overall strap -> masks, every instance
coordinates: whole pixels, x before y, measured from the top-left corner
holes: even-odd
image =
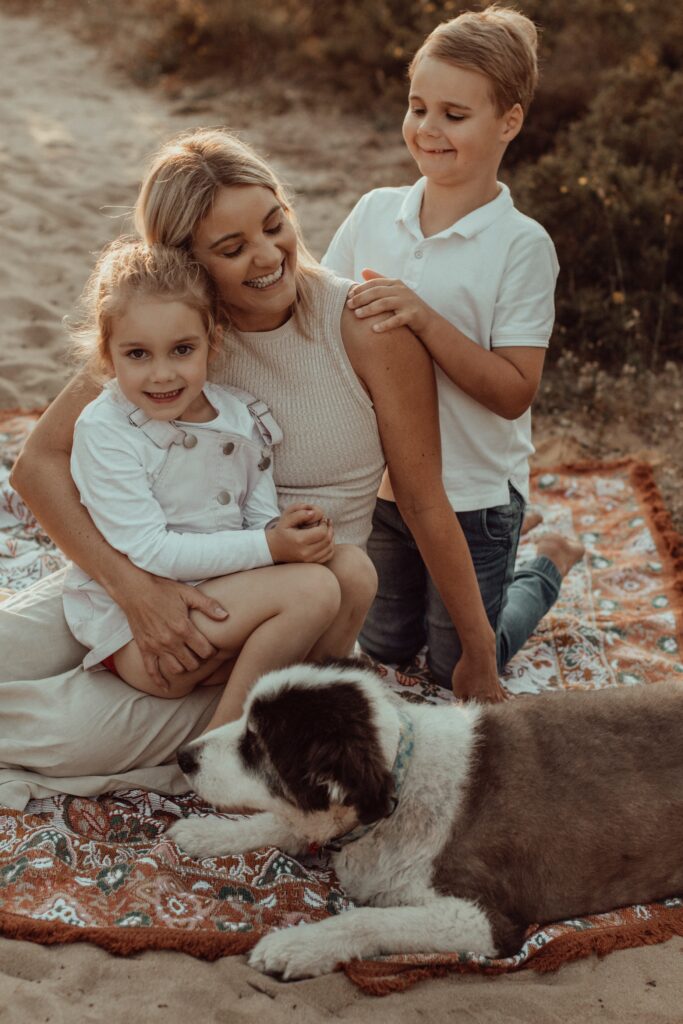
[[[241,389],[227,385],[226,389],[235,397],[246,405],[255,423],[264,444],[269,447],[279,444],[284,437],[281,429],[275,420],[267,404]]]

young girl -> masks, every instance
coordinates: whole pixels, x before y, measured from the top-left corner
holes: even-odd
[[[266,406],[244,392],[207,383],[207,365],[219,346],[216,291],[209,274],[181,250],[121,239],[104,250],[87,285],[83,300],[88,315],[80,332],[103,371],[112,377],[98,398],[85,407],[76,424],[71,461],[72,475],[91,518],[108,541],[140,568],[166,578],[195,582],[230,612],[218,622],[195,610],[192,617],[216,651],[195,668],[174,672],[163,695],[149,674],[126,618],[102,587],[73,564],[69,570],[63,597],[66,619],[75,637],[90,650],[83,667],[105,666],[139,691],[179,698],[197,687],[229,682],[207,729],[239,717],[248,688],[264,672],[313,655],[324,657],[349,653],[325,644],[325,635],[341,611],[340,585],[324,564],[333,556],[333,529],[316,505],[291,505],[280,517],[272,472],[272,448],[283,436]]]
[[[537,82],[536,29],[522,14],[493,4],[480,12],[466,12],[434,29],[409,65],[410,93],[403,128],[405,142],[423,177],[412,187],[377,189],[363,196],[335,236],[322,263],[342,276],[361,282],[350,294],[349,306],[359,318],[385,314],[372,328],[378,333],[408,325],[436,363],[445,488],[467,540],[489,619],[495,631],[499,669],[523,644],[558,596],[561,580],[582,553],[581,545],[556,535],[545,535],[537,545],[538,556],[514,574],[515,557],[528,490],[528,458],[532,451],[529,407],[539,382],[554,317],[553,295],[558,269],[553,243],[541,226],[515,209],[509,189],[496,178],[506,148],[520,131]],[[427,641],[431,671],[445,687],[461,654],[461,641],[394,502],[390,482],[383,481],[368,548],[380,576],[378,595],[360,637],[365,650],[384,661],[408,660]],[[461,680],[457,695],[480,697],[477,680]]]

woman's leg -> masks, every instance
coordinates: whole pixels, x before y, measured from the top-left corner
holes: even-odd
[[[193,671],[179,674],[171,680],[169,692],[162,694],[148,676],[137,644],[133,640],[115,655],[116,667],[122,678],[142,691],[172,698],[184,697],[200,684],[223,682],[229,677],[228,684],[208,727],[212,728],[240,717],[247,692],[259,676],[268,671],[305,659],[313,646],[338,614],[340,598],[338,585],[334,577],[324,566],[289,564],[252,570],[207,581],[200,585],[202,590],[214,597],[229,611],[229,618],[218,623],[199,612],[191,612],[194,622],[217,650],[217,654]]]
[[[317,660],[348,657],[352,653],[356,640],[377,592],[378,577],[372,561],[359,547],[349,544],[336,545],[334,557],[324,565],[336,576],[341,592],[341,605],[335,619],[310,652],[310,659]]]

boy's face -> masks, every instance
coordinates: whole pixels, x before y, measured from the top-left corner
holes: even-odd
[[[498,114],[492,98],[490,81],[482,73],[453,65],[426,55],[418,61],[410,86],[409,105],[403,124],[404,139],[422,174],[434,184],[457,187],[480,181],[487,184],[495,180],[499,165],[507,145],[520,129],[523,120],[521,108],[517,105],[503,115]]]

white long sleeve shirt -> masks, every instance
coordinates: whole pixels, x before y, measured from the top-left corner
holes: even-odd
[[[107,541],[139,567],[162,577],[190,582],[272,564],[264,527],[279,514],[272,469],[272,445],[281,441],[281,433],[265,406],[245,393],[207,383],[204,392],[217,414],[209,423],[152,420],[125,399],[114,381],[82,412],[76,424],[71,461],[72,476],[93,521]],[[83,667],[93,667],[133,638],[124,614],[99,584],[72,564],[67,574],[64,592],[65,617],[76,638],[90,650]]]

